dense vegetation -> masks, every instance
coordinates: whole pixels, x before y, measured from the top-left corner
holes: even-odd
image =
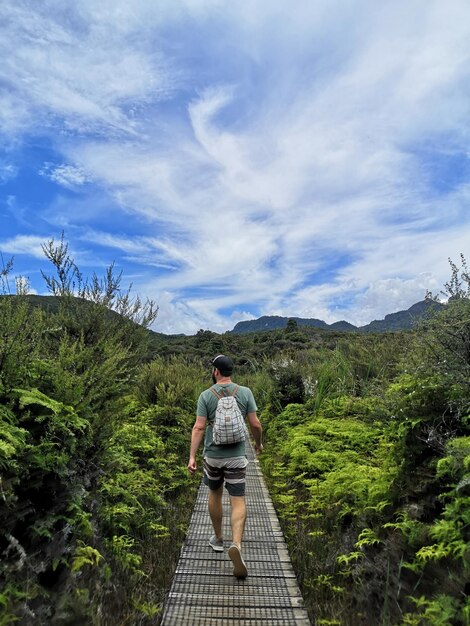
[[[153,304],[132,300],[110,270],[103,280],[83,281],[63,243],[44,247],[56,273],[45,280],[56,299],[48,310],[35,306],[27,295],[0,297],[0,624],[157,624],[197,488],[185,470],[196,395],[209,383],[207,359],[220,351],[235,356],[238,382],[252,386],[265,430],[265,451],[260,459],[282,523],[312,622],[325,625],[387,624],[424,625],[470,624],[469,577],[470,537],[470,282],[464,259],[462,272],[452,263],[452,277],[445,289],[450,303],[412,332],[364,335],[298,327],[293,320],[286,329],[248,335],[218,334],[202,330],[192,337],[166,337],[145,331],[155,315]]]
[[[154,316],[152,302],[144,304],[121,291],[119,281],[110,270],[103,280],[83,281],[63,242],[47,250],[56,272],[46,279],[59,304],[55,312],[37,308],[24,296],[0,298],[0,554],[0,624],[137,624],[154,623],[160,611],[192,507],[195,487],[180,460],[187,455],[187,435],[193,420],[193,405],[200,371],[186,363],[184,380],[175,378],[172,364],[148,360],[148,334],[144,327]],[[6,267],[3,275],[5,292],[8,278]],[[121,312],[112,316],[110,308]]]

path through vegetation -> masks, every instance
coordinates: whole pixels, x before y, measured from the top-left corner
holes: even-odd
[[[237,580],[232,573],[232,564],[227,554],[230,536],[228,495],[224,492],[224,523],[225,549],[223,553],[216,553],[208,546],[208,539],[212,533],[207,507],[207,486],[201,485],[188,532],[169,594],[162,622],[163,626],[191,626],[216,624],[220,626],[233,624],[284,625],[309,626],[310,622],[307,615],[275,511],[261,473],[258,462],[250,448],[248,455],[250,461],[247,471],[247,497],[248,515],[243,546],[243,554],[248,566],[249,576],[244,580]]]

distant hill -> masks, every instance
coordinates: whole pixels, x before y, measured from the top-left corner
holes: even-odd
[[[30,307],[37,307],[41,308],[48,313],[54,314],[59,311],[60,303],[60,297],[51,295],[41,295],[29,294],[24,296],[10,295],[0,295],[0,299],[5,298],[23,298],[28,303]],[[92,306],[92,302],[88,300],[76,297],[72,297],[72,300],[80,307]],[[109,319],[117,319],[121,317],[120,313],[108,308]],[[146,330],[152,338],[161,338],[165,336],[164,334],[148,329]]]
[[[286,328],[289,319],[295,320],[299,327],[306,326],[332,331],[371,333],[376,332],[385,332],[411,329],[415,323],[426,315],[431,307],[438,309],[445,306],[439,303],[424,300],[412,305],[408,310],[387,314],[383,320],[375,320],[364,326],[358,327],[344,320],[329,324],[320,319],[308,318],[273,316],[263,316],[257,319],[238,322],[230,333],[237,334],[245,334]],[[56,313],[59,308],[59,298],[54,296],[22,295],[32,307],[38,306],[51,313]],[[149,334],[153,341],[175,339],[182,335],[168,335],[148,329]],[[80,306],[91,305],[88,301],[76,298]],[[110,318],[120,315],[114,311],[109,310]],[[0,295],[0,298],[16,298],[19,296]]]
[[[400,311],[386,315],[384,319],[380,320],[375,320],[366,325],[358,327],[345,321],[339,321],[332,324],[328,324],[322,320],[314,318],[282,317],[283,316],[263,316],[258,319],[238,322],[231,332],[235,334],[242,334],[286,328],[289,319],[295,320],[299,326],[310,326],[327,330],[368,333],[377,332],[387,332],[399,330],[409,330],[421,319],[429,312],[431,307],[435,310],[444,307],[442,304],[426,300],[423,300],[413,305],[407,310]]]

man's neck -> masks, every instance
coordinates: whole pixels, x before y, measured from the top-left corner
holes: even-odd
[[[232,382],[230,377],[222,377],[218,379],[217,378],[216,384],[229,384]]]

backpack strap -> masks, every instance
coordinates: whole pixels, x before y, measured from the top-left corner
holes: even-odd
[[[234,390],[231,393],[228,389],[224,389],[220,394],[212,387],[211,386],[209,390],[219,399],[223,397],[228,397],[233,396],[235,397],[239,389],[239,385],[236,385]]]
[[[224,396],[218,394],[216,390],[215,390],[212,386],[209,390],[215,395],[217,399],[222,399],[220,398]]]

